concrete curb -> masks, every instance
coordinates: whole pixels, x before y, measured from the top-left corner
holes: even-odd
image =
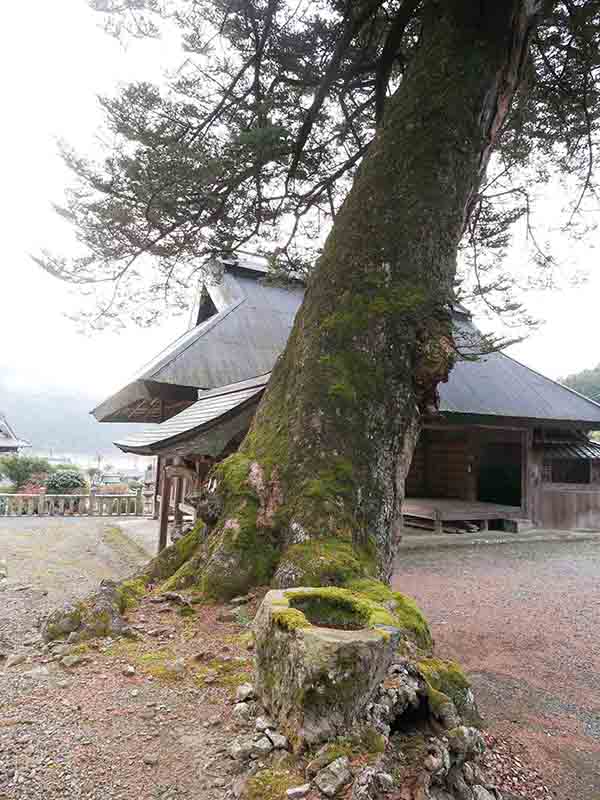
[[[551,530],[534,529],[523,533],[510,533],[499,531],[494,531],[460,534],[422,534],[404,533],[397,552],[409,551],[478,546],[541,542],[560,542],[595,541],[600,545],[600,531],[574,531],[570,532]]]

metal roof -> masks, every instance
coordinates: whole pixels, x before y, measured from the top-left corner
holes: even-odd
[[[500,351],[479,357],[476,361],[459,360],[451,372],[448,382],[439,386],[440,400],[440,410],[447,413],[518,418],[545,421],[561,421],[595,425],[600,424],[600,405],[570,389],[540,374]],[[458,342],[467,341],[467,348],[474,347],[480,334],[468,316],[462,313],[455,315],[455,330]]]
[[[4,414],[0,412],[0,452],[12,451],[16,451],[21,448],[31,446],[31,444],[27,441],[19,439],[10,425]]]
[[[544,442],[539,444],[536,448],[542,450],[545,458],[556,460],[577,460],[600,459],[600,443],[585,439],[578,440],[557,442]]]
[[[249,256],[235,260],[229,259],[216,265],[213,274],[203,284],[217,312],[185,333],[142,368],[129,384],[98,406],[92,413],[100,421],[154,421],[147,385],[151,384],[155,389],[157,399],[171,387],[209,389],[249,379],[270,371],[285,346],[304,293],[304,287],[299,282],[283,285],[267,282],[262,278],[268,271],[268,260]],[[166,409],[165,418],[180,409]],[[180,404],[187,399],[180,397]],[[188,397],[186,405],[193,400]]]
[[[234,409],[237,416],[243,408],[250,406],[254,407],[268,382],[270,374],[266,374],[255,379],[228,385],[221,388],[200,393],[198,401],[185,410],[161,424],[147,427],[141,431],[115,443],[122,451],[150,455],[162,449],[176,445],[180,438],[188,439],[210,430],[214,423],[220,424]],[[210,446],[207,441],[206,445],[208,454]]]
[[[150,385],[156,393],[190,391],[190,387],[222,386],[216,392],[206,391],[200,393],[196,402],[181,413],[175,413],[192,402],[190,395],[175,398],[164,416],[172,418],[118,444],[121,448],[148,448],[148,452],[177,437],[192,435],[207,425],[214,426],[219,419],[256,396],[268,378],[267,374],[284,348],[304,291],[300,284],[282,286],[267,284],[256,278],[268,269],[264,261],[222,263],[223,277],[204,283],[217,313],[187,332],[143,369],[137,379],[104,403],[94,412],[97,419],[117,421],[121,409],[137,405],[147,414],[149,407],[144,393]],[[499,417],[536,421],[576,423],[589,428],[600,428],[600,404],[536,372],[501,352],[494,352],[474,360],[458,360],[446,383],[439,385],[440,410],[443,414],[485,418]],[[481,349],[481,334],[471,320],[469,312],[460,305],[454,309],[455,336],[460,348],[465,352]],[[251,389],[239,383],[249,379],[256,392],[245,394]],[[253,378],[263,375],[262,383]]]

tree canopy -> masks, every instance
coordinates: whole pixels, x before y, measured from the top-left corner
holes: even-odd
[[[75,226],[82,251],[71,260],[45,252],[38,263],[58,277],[100,292],[96,323],[104,324],[130,313],[139,323],[152,323],[167,301],[179,306],[189,303],[188,287],[213,253],[250,248],[268,254],[279,270],[309,270],[378,129],[384,123],[389,98],[402,81],[419,47],[423,17],[436,4],[419,0],[125,0],[93,0],[109,30],[119,36],[158,37],[167,29],[179,33],[182,51],[180,65],[160,86],[147,82],[129,83],[116,96],[100,98],[113,143],[98,163],[65,146],[62,153],[76,180],[58,212]],[[555,260],[536,227],[535,197],[541,185],[560,178],[567,189],[563,223],[580,236],[591,226],[586,199],[595,193],[594,165],[598,146],[600,7],[598,0],[547,0],[539,3],[539,19],[529,51],[526,75],[498,141],[486,179],[471,201],[463,239],[462,296],[478,297],[495,310],[516,310],[511,288],[516,278],[508,274],[502,262],[516,224],[526,229],[529,254],[539,269],[522,277],[527,283],[551,281]]]
[[[583,370],[580,372],[569,375],[561,381],[569,387],[594,400],[600,401],[600,363],[595,367],[590,369]]]
[[[53,471],[50,464],[46,459],[35,457],[13,454],[15,455],[7,455],[0,458],[0,474],[12,481],[16,489],[19,489],[35,477],[39,475],[42,480]]]

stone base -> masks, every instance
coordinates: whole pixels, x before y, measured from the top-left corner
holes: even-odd
[[[270,591],[265,597],[255,620],[256,690],[258,698],[288,737],[296,751],[346,732],[363,714],[375,691],[384,678],[402,637],[401,630],[385,624],[390,614],[384,607],[346,590],[328,587],[323,589],[300,588]],[[323,627],[329,613],[337,621],[342,620],[344,628]],[[311,622],[316,614],[319,624]]]

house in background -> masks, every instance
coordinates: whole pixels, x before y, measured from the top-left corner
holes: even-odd
[[[440,412],[426,419],[409,474],[403,511],[408,522],[437,530],[468,525],[485,528],[490,523],[509,527],[600,528],[600,444],[590,441],[588,431],[600,429],[600,405],[522,365],[499,351],[472,361],[458,361],[447,383],[440,385]],[[136,421],[154,424],[115,444],[125,453],[158,456],[161,503],[161,546],[165,544],[169,507],[173,508],[176,526],[186,505],[183,498],[199,490],[211,466],[235,450],[243,439],[269,379],[270,370],[284,348],[305,290],[300,281],[281,285],[270,281],[266,259],[242,255],[213,263],[213,273],[200,289],[191,328],[142,370],[135,379],[92,412],[100,422]],[[455,337],[473,348],[481,338],[467,310],[457,305],[454,311]]]
[[[19,439],[9,423],[5,415],[0,411],[0,455],[12,453],[17,453],[21,448],[30,447],[30,443],[24,440]]]

